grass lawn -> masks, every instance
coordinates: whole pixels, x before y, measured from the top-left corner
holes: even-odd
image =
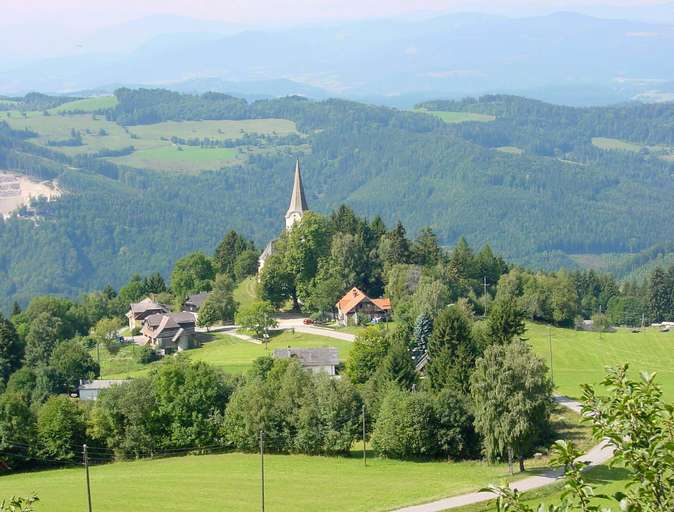
[[[180,146],[169,144],[156,147],[138,150],[126,156],[110,158],[114,162],[120,164],[138,168],[160,170],[183,171],[216,170],[226,165],[239,154],[238,149],[228,148],[205,148],[194,146]]]
[[[485,122],[494,121],[496,118],[492,115],[483,114],[467,112],[432,111],[418,110],[418,112],[424,112],[433,115],[437,117],[446,123],[451,124],[466,122]]]
[[[239,308],[245,307],[257,300],[256,288],[257,286],[257,281],[255,276],[247,278],[237,285],[233,293],[235,299],[239,304]]]
[[[567,329],[552,328],[552,355],[554,380],[559,393],[578,398],[581,394],[580,383],[595,384],[602,380],[605,374],[605,367],[629,362],[635,378],[638,377],[638,371],[658,372],[656,380],[663,388],[665,400],[674,400],[674,332],[662,333],[657,329],[649,328],[640,333],[635,333],[623,328],[614,333],[601,333],[601,339],[599,333],[578,331]],[[536,351],[540,355],[550,364],[550,352],[548,338],[548,329],[545,325],[529,323],[525,335]]]
[[[520,148],[513,146],[500,146],[502,147],[497,147],[494,149],[500,152],[516,155],[522,155],[524,151]]]
[[[290,346],[302,348],[321,347],[334,347],[338,349],[341,360],[345,359],[352,345],[350,342],[298,332],[294,334],[289,331],[281,331],[272,336],[267,348],[263,345],[244,341],[230,335],[219,333],[214,333],[206,335],[210,340],[203,343],[202,347],[183,352],[186,356],[196,361],[203,361],[233,374],[240,374],[248,370],[256,358],[266,355],[270,355],[274,349]],[[125,346],[113,357],[102,348],[101,353],[101,370],[102,378],[121,378],[142,376],[161,363],[161,361],[146,365],[142,365],[136,362],[134,353],[137,349],[133,346]]]
[[[118,102],[116,96],[97,96],[69,102],[61,105],[50,110],[50,112],[55,112],[53,113],[78,111],[91,112],[99,110],[114,108]]]

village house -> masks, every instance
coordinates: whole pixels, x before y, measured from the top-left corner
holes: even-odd
[[[99,395],[102,390],[108,389],[114,386],[124,384],[130,382],[130,380],[102,380],[81,380],[78,389],[78,395],[80,400],[91,401],[97,400]]]
[[[157,303],[148,297],[137,303],[130,304],[130,309],[126,315],[128,319],[130,329],[140,328],[146,318],[152,315],[168,313],[169,309],[167,306]]]
[[[145,338],[148,345],[152,347],[159,353],[163,355],[192,348],[197,345],[195,334],[196,324],[195,314],[188,312],[175,313],[155,314],[146,318],[143,324],[142,334]]]
[[[389,299],[385,298],[372,299],[366,295],[356,287],[354,287],[342,297],[336,305],[338,315],[337,320],[339,324],[344,326],[351,325],[357,325],[364,322],[371,322],[388,321],[391,311],[391,304]]]
[[[318,348],[293,348],[289,347],[284,349],[275,349],[273,353],[274,358],[281,359],[295,358],[303,368],[314,373],[324,373],[332,376],[336,376],[336,368],[339,364],[339,358],[337,349],[332,347]]]
[[[198,313],[200,308],[207,298],[211,292],[201,292],[199,293],[188,296],[183,304],[182,308],[183,312]]]

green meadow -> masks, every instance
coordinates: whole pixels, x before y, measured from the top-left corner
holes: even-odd
[[[293,133],[298,133],[294,122],[285,119],[215,120],[165,122],[148,125],[124,127],[93,113],[97,110],[114,106],[115,97],[98,97],[66,103],[48,112],[28,112],[24,114],[14,111],[0,112],[0,119],[5,120],[15,130],[27,129],[36,132],[39,136],[29,140],[70,156],[133,148],[132,153],[121,156],[103,157],[115,163],[131,167],[160,171],[195,172],[206,170],[216,170],[231,164],[244,161],[248,151],[265,152],[265,147],[211,148],[171,143],[170,138],[225,140],[239,139],[246,134],[273,135],[281,136]],[[74,130],[81,134],[82,146],[54,145],[54,142],[69,140]]]
[[[429,111],[421,109],[416,111],[427,113],[437,117],[446,123],[451,124],[466,122],[485,122],[494,121],[496,118],[492,115],[483,114],[467,112],[432,111]]]
[[[548,462],[546,458],[527,461],[528,472],[510,477],[505,464],[488,464],[478,461],[449,462],[443,461],[402,461],[378,458],[369,453],[366,467],[361,457],[361,445],[356,445],[348,457],[329,457],[294,455],[267,455],[265,459],[266,505],[268,510],[287,512],[299,510],[344,511],[384,511],[411,504],[420,503],[476,490],[489,483],[504,484],[511,480],[537,474],[544,470]],[[130,511],[195,512],[218,510],[243,512],[259,510],[259,456],[254,454],[229,453],[216,455],[192,455],[154,460],[143,460],[94,466],[90,470],[93,510],[104,512]],[[0,476],[0,496],[39,494],[40,500],[35,512],[70,512],[76,510],[86,510],[85,475],[82,467],[76,467]],[[559,410],[553,419],[560,437],[577,438],[581,446],[590,446],[588,428],[579,425],[579,417],[572,412]]]
[[[274,349],[283,348],[290,346],[299,348],[332,347],[337,348],[342,360],[346,358],[353,343],[345,341],[303,333],[287,331],[276,331],[267,346],[247,341],[222,333],[213,333],[200,335],[205,339],[201,347],[185,351],[184,355],[195,361],[204,361],[228,373],[237,374],[243,373],[251,367],[254,360],[261,356],[270,355]],[[138,377],[146,374],[153,368],[161,364],[161,361],[145,365],[138,363],[136,357],[138,348],[134,346],[124,346],[115,354],[108,353],[106,349],[101,349],[101,378],[115,378]],[[96,357],[95,349],[91,354]]]
[[[663,388],[665,400],[674,401],[674,332],[661,333],[658,328],[648,328],[638,333],[632,333],[630,329],[620,328],[614,333],[587,332],[556,328],[551,328],[551,344],[548,337],[548,327],[544,325],[529,323],[525,335],[537,353],[550,364],[550,344],[552,348],[552,370],[558,393],[577,398],[581,396],[582,392],[580,385],[584,383],[597,384],[603,379],[606,367],[629,363],[636,379],[640,371],[657,372],[657,381]]]
[[[674,160],[674,148],[666,145],[648,145],[630,142],[619,139],[602,137],[592,137],[592,144],[600,149],[609,150],[614,150],[634,152],[639,152],[643,150],[656,154],[662,159],[670,161]]]

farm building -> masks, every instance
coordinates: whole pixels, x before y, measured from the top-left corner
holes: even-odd
[[[94,401],[98,399],[99,393],[103,390],[108,389],[116,385],[121,385],[130,382],[130,380],[93,380],[91,381],[80,381],[80,385],[78,388],[78,393],[80,400]]]
[[[182,310],[185,312],[197,313],[211,292],[201,292],[199,293],[188,296],[183,305]]]
[[[146,343],[153,347],[158,353],[165,354],[185,350],[194,347],[196,342],[195,335],[196,322],[195,315],[189,312],[182,312],[180,313],[155,314],[146,318],[143,324],[142,333],[146,340]]]
[[[350,324],[357,325],[363,322],[376,322],[388,320],[391,310],[391,305],[390,300],[386,298],[372,299],[366,295],[356,287],[347,292],[344,296],[336,305],[338,312],[338,323],[345,326]]]
[[[285,349],[275,349],[273,353],[274,358],[281,359],[296,358],[304,369],[317,373],[325,373],[331,376],[336,376],[336,368],[339,364],[339,358],[337,349],[332,347],[320,348],[293,348],[289,347]]]
[[[169,308],[162,304],[157,303],[148,297],[139,302],[130,304],[130,310],[126,313],[129,323],[129,328],[132,330],[138,327],[141,327],[145,319],[150,316],[156,314],[163,314],[169,312]]]

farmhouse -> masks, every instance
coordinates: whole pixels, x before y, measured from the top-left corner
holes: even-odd
[[[208,296],[210,292],[202,292],[188,296],[183,304],[182,309],[185,312],[197,313]]]
[[[299,158],[296,163],[293,188],[289,207],[285,215],[285,220],[286,230],[288,231],[298,222],[303,218],[305,212],[309,210],[303,189]],[[273,253],[276,240],[272,240],[268,244],[260,256],[258,262],[258,273],[262,270],[267,260]]]
[[[92,380],[88,381],[82,380],[78,389],[78,393],[80,400],[93,401],[97,400],[99,395],[102,390],[108,389],[116,385],[124,384],[130,382],[130,380]]]
[[[304,369],[317,373],[325,373],[331,376],[336,376],[336,368],[339,364],[339,358],[337,349],[332,347],[320,348],[293,348],[289,347],[285,349],[274,349],[273,356],[278,359],[296,358]]]
[[[366,295],[356,287],[354,287],[342,297],[336,305],[338,312],[338,323],[345,326],[351,324],[357,325],[364,321],[375,322],[388,320],[391,310],[391,305],[390,300],[386,298],[372,299]]]
[[[130,304],[130,310],[126,313],[129,323],[129,328],[132,330],[138,327],[141,327],[145,319],[150,316],[156,314],[169,313],[169,308],[166,306],[155,302],[148,297],[139,302]]]
[[[146,340],[146,343],[162,354],[166,354],[184,350],[194,347],[196,343],[195,334],[196,323],[194,314],[189,312],[183,312],[179,313],[155,314],[146,318],[143,324],[142,333]]]

